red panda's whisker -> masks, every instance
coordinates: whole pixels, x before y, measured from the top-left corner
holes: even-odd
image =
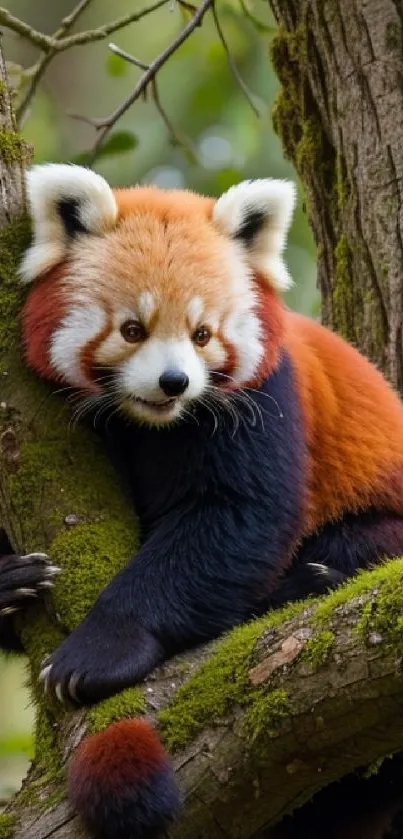
[[[247,397],[246,390],[251,392],[256,393],[274,402],[279,412],[279,418],[282,418],[283,414],[277,402],[271,395],[265,393],[260,389],[249,387],[245,388],[240,388],[230,394],[237,397],[241,392]],[[224,378],[233,382],[237,382],[234,377],[224,373],[220,371],[211,371],[213,375],[220,376]]]
[[[262,415],[260,409],[247,395],[242,392],[231,392],[230,394],[224,393],[218,388],[213,385],[209,386],[209,390],[214,390],[214,395],[221,408],[222,407],[229,412],[234,420],[234,429],[233,436],[234,436],[239,427],[240,420],[247,424],[247,417],[237,409],[235,396],[245,405],[245,407],[249,409],[252,427],[256,426],[256,415],[259,414],[261,422],[263,423]]]
[[[198,402],[202,405],[210,412],[213,417],[214,423],[213,431],[211,436],[215,436],[214,435],[218,429],[219,425],[219,420],[212,406],[208,404],[208,400],[207,399],[203,399],[203,397],[199,397]]]
[[[230,399],[217,388],[214,386],[209,386],[208,390],[208,394],[210,398],[220,409],[228,412],[232,419],[234,427],[232,437],[234,437],[239,428],[240,422],[240,418],[244,419]]]

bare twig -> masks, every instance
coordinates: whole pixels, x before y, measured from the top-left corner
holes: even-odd
[[[133,91],[113,113],[104,118],[92,120],[92,124],[99,132],[97,140],[90,154],[89,160],[90,164],[94,161],[100,148],[113,127],[122,116],[132,105],[146,90],[148,86],[154,79],[159,70],[188,38],[196,28],[201,25],[203,18],[206,13],[213,5],[213,0],[202,0],[201,4],[196,10],[192,17],[179,34],[167,48],[161,52],[159,56],[147,67]],[[84,121],[88,122],[87,117]]]
[[[216,4],[215,0],[213,0],[211,8],[217,33],[224,49],[226,53],[228,62],[235,79],[245,96],[256,116],[260,118],[260,112],[253,100],[252,95],[239,72],[224,35],[217,13]]]
[[[115,43],[110,43],[108,46],[112,53],[113,53],[130,63],[144,70],[149,70],[149,65],[143,62],[124,50],[118,47]]]
[[[169,117],[164,108],[160,99],[156,78],[154,77],[150,83],[153,101],[167,128],[171,138],[171,142],[176,145],[185,145],[190,148],[194,155],[194,150],[191,146],[190,141],[179,135],[176,131]],[[149,65],[112,43],[108,46],[112,52],[128,62],[146,71],[149,69]],[[142,93],[146,93],[145,89]],[[80,118],[85,120],[85,117]],[[76,118],[76,115],[72,115]]]
[[[103,40],[110,35],[132,23],[137,22],[144,17],[152,13],[168,3],[170,0],[157,0],[153,4],[135,13],[130,13],[122,17],[95,29],[73,35],[56,42],[58,52],[64,51],[72,47]]]
[[[29,106],[41,80],[49,64],[56,53],[56,49],[49,49],[41,58],[32,69],[30,83],[23,99],[16,112],[17,120],[20,127],[22,127],[29,108]],[[63,19],[59,28],[52,37],[56,40],[61,39],[64,34],[69,31],[74,24],[93,0],[81,0],[78,4],[72,11],[72,12]]]
[[[152,96],[155,106],[167,128],[173,145],[181,146],[188,150],[194,158],[197,155],[194,147],[189,138],[178,133],[175,129],[160,100],[156,77],[154,78],[151,83]]]

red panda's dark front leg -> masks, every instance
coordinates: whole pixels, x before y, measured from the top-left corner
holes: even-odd
[[[211,639],[265,610],[269,589],[270,574],[286,560],[294,545],[292,518],[281,520],[276,509],[276,522],[271,521],[270,548],[262,533],[254,542],[250,535],[256,525],[252,511],[245,510],[245,520],[236,528],[237,510],[215,506],[204,518],[203,529],[198,528],[200,515],[187,512],[186,517],[179,515],[149,540],[137,556],[107,587],[82,623],[43,664],[42,679],[54,689],[59,699],[71,699],[78,703],[91,703],[107,697],[141,680],[168,656]],[[221,534],[232,532],[231,544],[225,549]]]

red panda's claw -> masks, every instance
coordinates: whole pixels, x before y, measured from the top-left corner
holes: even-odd
[[[79,697],[77,693],[77,686],[80,678],[78,674],[74,673],[70,678],[68,684],[68,688],[67,688],[69,696],[75,704],[81,704]]]
[[[44,693],[46,694],[48,692],[49,676],[52,667],[51,663],[46,666],[42,666],[40,671],[39,678],[38,676],[40,682],[43,682]]]
[[[55,693],[56,697],[61,704],[64,705],[65,703],[65,698],[63,693],[62,684],[58,682],[55,686]]]

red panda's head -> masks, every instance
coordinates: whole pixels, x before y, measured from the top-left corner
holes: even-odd
[[[23,311],[23,328],[27,362],[42,375],[96,395],[107,389],[121,406],[137,419],[159,424],[177,419],[189,404],[203,397],[209,388],[235,389],[261,381],[277,363],[283,328],[283,308],[277,293],[291,283],[282,255],[295,201],[294,184],[278,180],[246,181],[232,188],[216,201],[185,191],[165,191],[149,186],[113,191],[101,176],[78,166],[53,164],[35,167],[28,173],[28,195],[33,225],[33,241],[23,260],[20,273],[26,282],[35,281]]]

